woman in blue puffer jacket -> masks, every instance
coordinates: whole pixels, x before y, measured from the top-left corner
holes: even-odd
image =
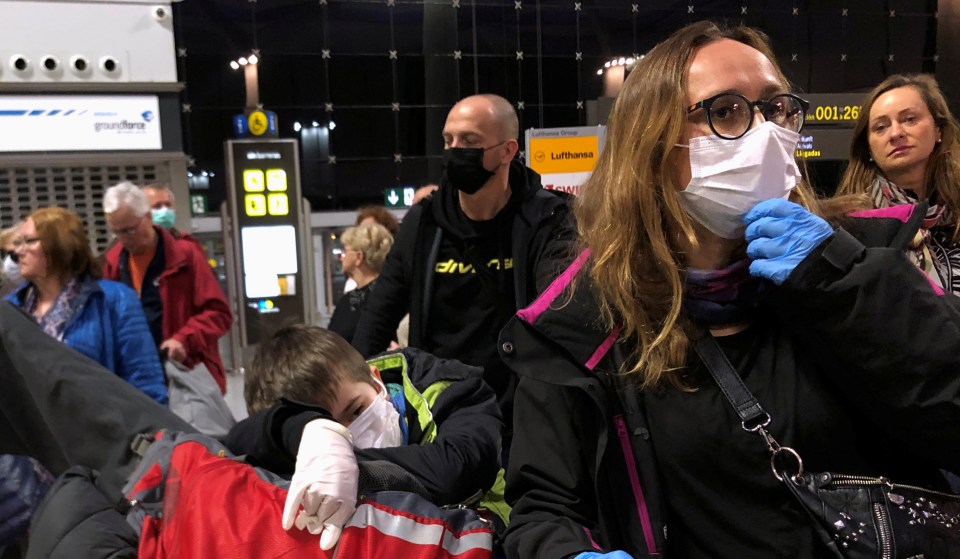
[[[95,278],[99,275],[82,223],[77,215],[67,210],[51,207],[34,211],[24,222],[20,229],[21,243],[17,250],[21,274],[26,281],[9,299],[34,318],[45,332],[98,362],[161,404],[167,404],[167,391],[158,353],[152,338],[139,300],[134,292],[120,283]]]

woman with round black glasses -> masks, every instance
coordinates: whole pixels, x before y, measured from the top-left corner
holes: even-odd
[[[501,357],[519,374],[506,496],[513,509],[504,545],[511,559],[629,557],[817,558],[838,556],[839,546],[867,546],[854,521],[835,525],[839,540],[829,539],[772,469],[768,443],[741,418],[708,370],[700,350],[714,346],[771,417],[763,432],[798,453],[806,470],[889,477],[899,482],[945,488],[937,468],[960,468],[960,298],[942,296],[895,246],[916,224],[911,220],[843,218],[841,228],[821,217],[845,213],[851,200],[816,201],[803,181],[794,156],[807,105],[792,93],[763,35],[749,28],[721,29],[708,21],[683,27],[647,54],[629,75],[609,117],[605,147],[575,207],[582,252],[533,305],[520,311],[500,334]],[[799,464],[788,460],[776,463],[778,475],[797,478]]]

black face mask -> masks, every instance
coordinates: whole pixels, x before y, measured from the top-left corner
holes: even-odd
[[[494,175],[494,171],[488,171],[483,166],[483,160],[484,148],[449,148],[444,151],[444,167],[448,183],[465,194],[471,195],[475,193]]]

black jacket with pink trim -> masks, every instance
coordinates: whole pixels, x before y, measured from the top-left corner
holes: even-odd
[[[672,557],[701,556],[679,541],[667,545],[666,495],[642,396],[621,386],[613,374],[623,357],[614,335],[600,327],[595,296],[587,278],[580,277],[571,289],[571,281],[591,263],[584,253],[529,307],[519,312],[500,335],[501,357],[521,378],[516,392],[515,433],[507,476],[507,501],[514,508],[504,545],[510,559],[569,558],[585,551],[623,550],[635,557],[663,557],[669,547]],[[785,339],[803,341],[797,349],[817,346],[819,355],[804,364],[821,363],[833,384],[815,384],[829,398],[852,397],[872,403],[873,408],[844,410],[906,445],[918,460],[951,470],[960,467],[960,359],[960,299],[939,294],[902,253],[919,228],[924,209],[907,207],[852,216],[796,268],[783,286],[771,288],[763,305],[769,322],[791,333]],[[787,409],[779,421],[803,421],[803,415]],[[715,419],[740,424],[731,408],[729,416]],[[712,556],[730,556],[725,549],[715,549]],[[793,507],[784,487],[783,506]],[[691,355],[688,368],[703,366]],[[816,557],[816,551],[796,555]],[[799,508],[795,517],[804,525]]]

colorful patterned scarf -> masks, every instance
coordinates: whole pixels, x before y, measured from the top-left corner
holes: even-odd
[[[707,269],[688,268],[687,273],[683,305],[684,312],[693,319],[708,326],[715,326],[738,323],[747,320],[759,304],[762,290],[762,282],[749,274],[749,261],[745,259],[736,262],[725,268],[715,270]]]
[[[48,311],[36,321],[46,333],[61,342],[67,325],[75,314],[80,311],[92,292],[96,289],[96,280],[88,279],[84,281],[75,278],[68,281]],[[37,289],[32,283],[27,289],[23,308],[32,316],[36,308],[37,302]]]
[[[960,295],[960,247],[952,241],[955,221],[955,217],[945,205],[931,204],[928,208],[926,216],[921,224],[921,229],[911,243],[908,252],[909,258],[935,283],[945,291]],[[881,208],[907,204],[916,204],[919,200],[913,192],[902,189],[879,175],[871,186],[870,195],[876,208]]]

